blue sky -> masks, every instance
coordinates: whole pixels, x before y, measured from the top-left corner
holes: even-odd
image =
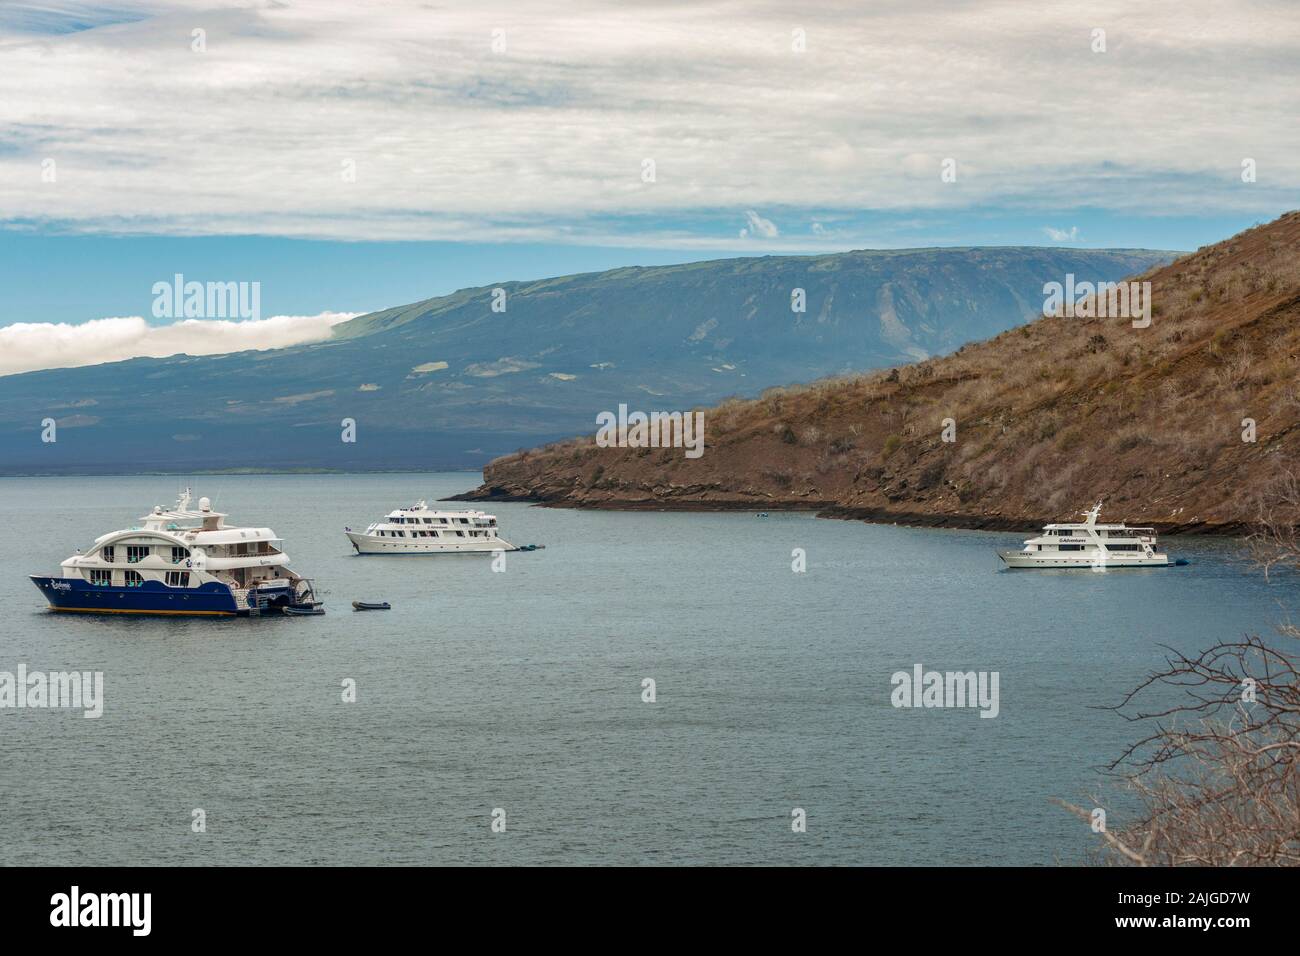
[[[7,291],[0,306],[0,325],[21,321],[79,322],[99,317],[141,315],[156,323],[150,312],[153,284],[183,273],[188,281],[260,281],[263,314],[312,314],[324,311],[365,312],[416,301],[460,288],[514,278],[530,278],[610,268],[628,264],[665,264],[700,259],[696,252],[655,249],[598,248],[548,243],[465,244],[448,242],[345,242],[262,237],[123,237],[34,235],[0,231],[0,282]]]
[[[263,341],[278,346],[325,336],[340,317],[497,281],[739,255],[814,254],[856,249],[1019,244],[1193,250],[1293,208],[1300,193],[1300,125],[1291,120],[1300,95],[1300,23],[1287,0],[1170,0],[1025,3],[1015,0],[826,0],[806,10],[763,1],[480,0],[474,3],[230,0],[12,0],[0,8],[0,342],[13,369],[117,358],[181,344],[197,353]],[[180,272],[190,280],[260,282],[262,315],[284,320],[258,331],[195,321],[150,345],[152,286]]]

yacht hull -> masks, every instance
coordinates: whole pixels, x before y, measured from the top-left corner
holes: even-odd
[[[45,597],[51,610],[66,612],[163,615],[168,616],[237,616],[247,613],[247,609],[239,609],[230,588],[214,581],[195,588],[170,588],[158,582],[148,581],[137,587],[103,587],[75,579],[32,575],[31,580]]]
[[[1167,555],[1161,554],[1150,556],[1129,556],[1125,557],[1111,556],[1100,562],[1094,558],[1082,555],[1075,557],[1058,556],[1042,557],[1032,554],[1027,555],[1019,551],[1000,551],[999,556],[1008,568],[1019,569],[1090,569],[1094,568],[1109,569],[1151,567],[1163,567],[1169,564]]]
[[[366,534],[362,532],[345,532],[358,555],[423,555],[465,553],[490,553],[498,551],[517,551],[516,547],[500,538],[457,539],[453,540],[441,539],[436,540],[430,539],[405,540]]]

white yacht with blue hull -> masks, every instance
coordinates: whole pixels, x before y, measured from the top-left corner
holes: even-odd
[[[317,606],[310,582],[288,569],[289,558],[281,549],[281,541],[270,528],[228,526],[225,514],[214,511],[208,498],[199,499],[197,510],[190,510],[191,498],[188,488],[171,511],[158,507],[141,519],[141,525],[100,536],[86,553],[79,552],[63,561],[59,576],[30,576],[53,610],[71,612],[199,616],[255,616],[268,611]]]

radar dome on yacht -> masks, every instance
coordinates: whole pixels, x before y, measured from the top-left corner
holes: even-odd
[[[200,510],[204,512],[211,511],[211,503],[209,498],[205,496],[200,498],[199,503]]]
[[[162,507],[159,505],[155,505],[153,512],[156,516],[162,514]]]

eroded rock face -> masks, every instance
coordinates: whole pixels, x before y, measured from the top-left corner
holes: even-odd
[[[586,437],[495,460],[486,468],[484,485],[470,497],[508,497],[561,505],[618,508],[818,508],[835,517],[971,528],[1031,528],[1066,517],[1103,498],[1107,516],[1173,531],[1239,533],[1255,518],[1260,496],[1300,461],[1300,215],[1294,212],[1141,276],[1151,283],[1152,322],[1140,329],[1128,318],[1044,318],[942,358],[867,375],[767,391],[757,400],[728,402],[705,412],[709,444],[699,459],[596,446]]]

